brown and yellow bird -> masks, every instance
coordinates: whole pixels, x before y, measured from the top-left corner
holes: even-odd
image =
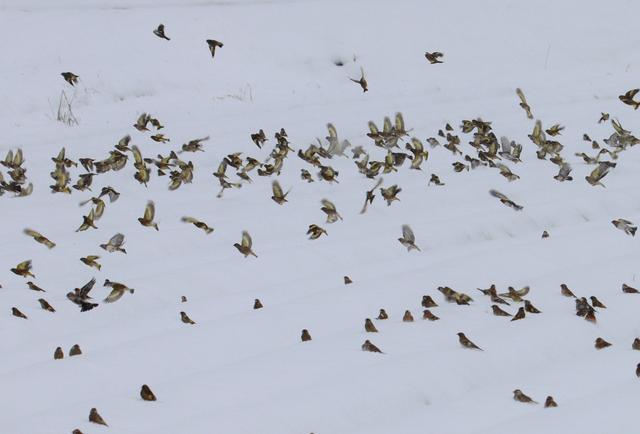
[[[57,245],[51,241],[47,238],[38,232],[34,230],[26,228],[23,232],[27,235],[34,239],[37,242],[44,245],[50,249],[54,248]]]
[[[211,234],[214,230],[215,229],[209,227],[205,222],[201,221],[198,220],[192,217],[191,217],[186,216],[181,218],[181,221],[185,223],[193,224],[196,228],[203,230],[206,234]]]
[[[286,198],[289,193],[292,190],[288,190],[285,194],[283,191],[278,181],[274,180],[272,183],[272,189],[273,195],[271,198],[273,201],[280,205],[282,205],[287,202]]]
[[[112,291],[110,293],[103,301],[107,303],[112,303],[117,301],[127,292],[133,294],[135,291],[135,289],[129,287],[124,284],[117,282],[110,281],[109,279],[106,279],[103,286],[112,288]]]
[[[155,206],[153,201],[148,201],[145,209],[143,217],[137,218],[141,225],[148,227],[152,227],[159,231],[158,224],[153,221],[155,216]]]
[[[101,265],[96,261],[101,257],[94,255],[88,255],[88,256],[80,258],[80,261],[84,263],[86,265],[90,267],[96,268],[97,270],[101,270]]]
[[[457,334],[459,338],[459,343],[464,347],[470,349],[476,349],[482,351],[484,351],[483,350],[466,337],[466,335],[462,332],[458,332]]]
[[[322,199],[321,202],[322,206],[321,209],[327,216],[326,223],[333,223],[337,221],[342,219],[341,215],[337,211],[336,206],[330,201],[326,199]]]
[[[361,87],[363,91],[363,93],[368,91],[368,84],[365,78],[365,76],[363,68],[361,66],[361,75],[360,79],[357,80],[352,78],[348,78],[353,82],[358,83]]]
[[[632,89],[628,91],[624,94],[618,97],[623,103],[632,107],[636,110],[640,107],[640,102],[633,100],[636,95],[640,90],[640,89],[636,88],[637,89]]]
[[[250,235],[247,231],[243,231],[242,236],[241,243],[235,243],[234,246],[240,253],[244,255],[245,258],[251,255],[257,258],[257,256],[252,250],[252,239]]]
[[[15,268],[11,268],[10,271],[17,275],[21,276],[25,278],[29,276],[35,279],[35,275],[31,273],[32,266],[32,262],[31,260],[27,260],[22,262],[15,266]]]

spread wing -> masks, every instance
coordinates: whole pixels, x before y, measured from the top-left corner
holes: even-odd
[[[89,292],[91,291],[96,282],[95,278],[92,278],[92,279],[81,288],[80,287],[79,295],[84,298],[88,297]]]
[[[155,206],[153,201],[149,201],[146,206],[144,214],[144,220],[151,222],[153,221],[155,214]]]
[[[409,225],[404,224],[402,227],[403,238],[407,241],[412,243],[415,242],[415,237],[413,232]]]
[[[242,238],[241,245],[244,247],[251,249],[252,245],[252,241],[251,237],[247,231],[243,231],[242,234]]]
[[[283,196],[283,192],[281,187],[278,181],[276,180],[274,180],[272,184],[272,188],[274,197],[278,198],[282,198]]]
[[[122,245],[124,242],[124,235],[121,233],[117,233],[109,240],[108,244],[118,247],[122,246]]]
[[[124,294],[124,290],[118,289],[113,289],[110,293],[103,301],[107,303],[111,303],[116,301],[120,299]]]

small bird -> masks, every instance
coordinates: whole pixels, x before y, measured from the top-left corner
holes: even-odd
[[[61,347],[57,347],[54,352],[54,360],[59,360],[64,358],[64,353]]]
[[[254,310],[263,308],[263,305],[259,299],[255,299],[254,302],[253,308]]]
[[[165,39],[169,41],[170,39],[165,34],[165,28],[164,24],[159,24],[157,28],[154,30],[153,31],[154,34],[160,38]]]
[[[256,133],[251,134],[251,139],[258,148],[262,148],[262,147],[267,140],[268,140],[265,134],[263,129],[261,129]]]
[[[15,266],[15,268],[11,268],[10,271],[17,275],[21,276],[25,278],[28,276],[30,276],[35,279],[35,274],[34,276],[31,272],[32,266],[32,262],[31,260],[27,260],[22,262]]]
[[[383,180],[382,178],[379,178],[376,183],[372,189],[367,191],[366,194],[365,201],[363,207],[360,212],[360,214],[364,214],[366,212],[368,205],[371,205],[375,197],[374,191],[382,184]]]
[[[75,304],[81,307],[81,313],[92,309],[98,306],[98,304],[89,302],[91,298],[88,294],[92,289],[96,282],[95,278],[93,278],[88,282],[81,288],[75,288],[74,291],[67,293],[67,298]]]
[[[28,319],[26,315],[21,312],[18,308],[14,307],[12,307],[11,312],[12,310],[12,315],[23,319]]]
[[[309,225],[309,226],[306,234],[309,235],[309,239],[313,240],[318,238],[323,234],[327,235],[327,231],[319,226],[314,224]]]
[[[362,351],[372,352],[376,353],[380,353],[383,354],[383,352],[375,345],[368,340],[365,340],[361,347]]]
[[[400,189],[397,185],[392,185],[392,186],[386,189],[382,188],[380,188],[380,192],[382,196],[386,201],[388,206],[390,206],[393,201],[397,201],[401,200],[396,195],[402,191],[401,187]]]
[[[140,394],[141,398],[145,401],[156,401],[156,397],[149,387],[148,385],[144,384],[141,387]]]
[[[425,319],[431,321],[436,321],[440,319],[440,318],[433,314],[430,310],[426,309],[424,310],[423,311],[423,319]]]
[[[190,217],[186,216],[181,218],[181,221],[185,223],[193,224],[196,228],[198,228],[202,230],[207,234],[213,233],[214,229],[209,227],[206,223],[198,220],[192,217]]]
[[[386,309],[381,309],[380,308],[378,317],[375,319],[380,320],[384,320],[388,319],[388,316],[385,310]]]
[[[348,276],[345,275],[343,278],[345,286],[346,285],[351,284],[353,283],[352,279]]]
[[[182,295],[184,296],[181,296],[181,301],[182,303],[186,303],[188,301],[186,296]]]
[[[214,59],[215,55],[216,48],[221,48],[225,45],[224,44],[216,40],[211,39],[207,39],[206,41],[208,45],[208,47],[211,53],[212,59],[213,57]]]
[[[624,219],[615,219],[617,220],[612,220],[611,222],[616,228],[621,230],[625,232],[625,234],[633,236],[635,236],[635,235],[637,228],[632,222]]]
[[[520,320],[525,318],[525,316],[526,316],[524,307],[520,307],[517,312],[516,315],[510,320],[513,321]]]
[[[239,252],[243,254],[245,258],[251,255],[257,258],[257,256],[252,250],[252,239],[250,235],[247,231],[243,231],[242,236],[241,243],[235,243],[234,246]]]
[[[572,181],[574,179],[573,178],[570,174],[572,170],[571,166],[567,163],[564,163],[560,166],[558,174],[554,176],[554,180],[555,179],[560,182],[568,181]]]
[[[132,288],[130,288],[123,284],[117,282],[113,282],[108,279],[106,279],[103,286],[112,288],[111,292],[103,301],[107,303],[111,303],[116,301],[120,299],[127,291],[132,294],[136,291]]]
[[[116,191],[116,190],[109,186],[106,187],[103,187],[99,196],[100,198],[106,195],[108,195],[110,202],[111,203],[116,202],[120,195],[120,193]]]
[[[519,105],[525,111],[528,119],[533,119],[533,115],[532,114],[531,109],[526,100],[525,96],[523,92],[520,88],[516,88],[516,93],[520,100],[521,101]]]
[[[632,349],[635,350],[640,350],[640,338],[638,338],[636,337],[633,342],[632,345]]]
[[[81,355],[82,353],[82,352],[79,345],[77,344],[76,344],[71,347],[69,352],[69,356],[74,356]]]
[[[358,83],[361,87],[363,91],[363,93],[368,91],[368,84],[365,78],[365,76],[363,68],[361,66],[361,78],[358,80],[352,78],[348,78],[353,82]]]
[[[405,322],[413,322],[414,320],[414,319],[410,311],[408,310],[406,310],[403,316],[402,321]]]
[[[636,375],[639,379],[640,377],[640,363],[638,363],[636,369]]]
[[[605,348],[610,347],[612,344],[600,337],[598,337],[595,341],[595,345],[594,343],[595,348],[599,350]]]
[[[83,223],[76,230],[76,232],[85,231],[91,228],[98,229],[95,225],[94,221],[98,219],[95,218],[95,212],[93,208],[92,208],[89,213],[85,216],[81,216],[83,217]]]
[[[438,305],[432,298],[432,297],[428,295],[425,295],[422,297],[421,306],[425,308],[437,307]]]
[[[593,307],[602,308],[606,308],[606,307],[603,303],[598,300],[596,296],[591,296],[590,299],[593,306]]]
[[[55,313],[56,311],[45,299],[41,298],[37,300],[38,301],[42,309],[50,312]]]
[[[569,289],[567,285],[563,283],[562,285],[561,283],[561,293],[563,296],[576,298],[576,297],[573,292]]]
[[[73,86],[77,83],[79,76],[71,72],[65,72],[61,73],[61,75],[66,82]]]
[[[464,333],[462,332],[458,332],[457,334],[459,338],[459,342],[463,347],[471,349],[477,349],[481,351],[483,351],[483,350],[466,337]]]
[[[290,190],[285,193],[283,193],[283,191],[278,181],[274,180],[272,183],[272,189],[273,195],[271,198],[273,201],[280,205],[282,205],[287,202],[286,196],[288,195],[291,190]]]
[[[197,324],[183,311],[180,312],[181,317],[181,321],[186,324],[192,324],[190,325]]]
[[[609,113],[601,112],[601,116],[599,120],[598,119],[598,123],[606,122],[609,118],[610,117]]]
[[[494,197],[498,198],[503,204],[517,211],[519,211],[523,209],[523,207],[517,204],[513,201],[511,200],[505,195],[497,191],[492,189],[489,193]]]
[[[377,329],[371,320],[372,319],[366,318],[364,328],[365,326],[365,331],[369,333],[377,333],[378,331]]]
[[[155,210],[155,206],[153,201],[148,201],[145,209],[143,217],[137,218],[141,225],[148,227],[153,227],[158,231],[159,229],[157,223],[154,222]]]
[[[523,393],[520,389],[517,389],[513,391],[514,397],[513,395],[513,399],[520,402],[525,403],[537,404],[538,403]]]
[[[100,247],[105,250],[109,252],[121,252],[125,254],[127,253],[125,249],[121,247],[124,243],[125,236],[121,233],[117,233],[105,244],[101,244]]]
[[[600,181],[608,174],[610,170],[616,166],[616,163],[606,162],[600,162],[596,168],[587,176],[585,178],[590,185],[594,186],[599,185],[605,187]]]
[[[549,238],[549,234],[548,231],[544,230],[541,237],[543,239]]]
[[[525,304],[524,308],[527,312],[535,314],[538,314],[542,312],[536,308],[529,300],[524,300],[524,304]]]
[[[341,215],[337,211],[336,206],[330,201],[326,199],[322,199],[321,202],[322,206],[321,209],[327,216],[326,222],[330,224],[342,219]]]
[[[624,104],[632,106],[636,111],[640,106],[640,102],[635,101],[634,98],[635,96],[640,90],[636,88],[628,91],[624,94],[619,96],[620,102],[621,100]]]
[[[33,282],[29,281],[27,283],[28,288],[34,291],[45,292],[47,292],[46,291],[35,284]]]
[[[80,258],[80,261],[87,265],[87,266],[95,268],[99,270],[101,270],[101,265],[96,261],[101,257],[94,255],[90,255],[85,257]]]
[[[72,432],[72,434],[83,434],[83,432],[82,431],[78,429],[74,429]]]
[[[425,52],[425,57],[430,63],[431,64],[435,64],[444,63],[438,59],[443,57],[443,53],[439,52]]]
[[[56,244],[52,242],[47,238],[38,232],[31,229],[26,228],[23,232],[27,235],[31,237],[37,242],[44,245],[50,249],[55,248]]]
[[[490,306],[492,307],[492,311],[495,316],[500,316],[511,317],[512,315],[507,312],[503,310],[498,306],[494,304],[494,305]]]
[[[554,400],[552,396],[547,396],[544,406],[546,408],[551,408],[558,407],[558,405]]]
[[[415,243],[415,236],[410,226],[405,223],[402,227],[402,237],[398,238],[398,240],[401,244],[407,248],[407,251],[412,251],[410,250],[415,249],[421,252],[421,250]]]
[[[108,426],[107,424],[98,412],[96,408],[92,408],[90,411],[89,417],[89,421],[93,422],[94,423],[106,426]]]
[[[625,293],[640,293],[640,291],[639,291],[635,288],[623,283],[622,287],[622,291]]]
[[[312,339],[307,329],[303,329],[301,333],[301,341],[304,342],[312,340]]]

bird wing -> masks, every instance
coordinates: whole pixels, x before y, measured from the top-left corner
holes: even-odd
[[[242,238],[241,245],[246,248],[251,249],[252,245],[252,240],[250,235],[247,231],[243,231],[242,234]]]
[[[38,232],[34,230],[27,228],[25,229],[24,229],[23,233],[33,238],[43,237],[42,236],[39,232]]]
[[[402,229],[403,237],[406,241],[411,242],[415,242],[415,236],[412,230],[409,225],[406,224],[402,226]]]
[[[124,235],[121,233],[117,233],[109,240],[108,244],[109,244],[116,247],[120,247],[124,242]]]
[[[134,145],[133,147],[132,145],[132,152],[134,157],[135,163],[139,165],[142,164],[143,164],[143,160],[142,155],[138,147]]]
[[[279,198],[283,198],[283,192],[281,187],[278,181],[276,180],[274,180],[272,184],[272,188],[274,197]]]
[[[402,113],[398,112],[395,116],[395,129],[398,131],[405,132],[405,125]],[[413,143],[413,138],[412,141]]]
[[[116,301],[120,299],[124,294],[124,290],[120,289],[113,289],[110,293],[103,301],[107,303],[111,303]]]
[[[335,205],[330,201],[326,199],[322,199],[321,202],[324,208],[326,208],[329,212],[333,213],[337,212]]]
[[[508,197],[501,193],[496,190],[493,189],[489,191],[489,192],[491,196],[498,198],[502,200],[509,200]]]
[[[153,201],[149,201],[146,206],[144,213],[144,220],[151,222],[153,221],[155,214],[155,206]]]
[[[80,297],[85,298],[87,297],[89,293],[92,289],[96,282],[95,278],[93,278],[81,288],[80,289],[79,293]]]

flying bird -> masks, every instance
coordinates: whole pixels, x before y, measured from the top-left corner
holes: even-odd
[[[407,248],[407,251],[412,251],[410,250],[415,249],[421,252],[421,250],[415,243],[415,237],[413,231],[409,225],[405,224],[406,225],[402,225],[402,237],[398,238],[398,240],[401,244]]]
[[[245,258],[251,255],[257,258],[257,256],[252,250],[252,239],[250,235],[247,231],[243,231],[242,236],[241,243],[235,243],[234,246],[239,252],[243,254]]]
[[[117,233],[105,244],[101,244],[100,247],[108,252],[121,252],[125,254],[128,252],[123,248],[124,240],[125,236],[121,233]]]
[[[361,66],[361,78],[357,80],[352,78],[348,78],[353,82],[358,83],[361,87],[363,91],[363,93],[368,91],[368,84],[365,78],[365,76],[363,68]]]
[[[466,337],[466,335],[462,332],[458,332],[457,334],[459,338],[459,343],[464,347],[470,349],[476,349],[482,351],[484,351],[483,350]]]
[[[107,303],[112,303],[120,299],[125,293],[125,292],[129,292],[133,294],[135,290],[126,286],[127,285],[117,282],[113,282],[108,279],[106,279],[103,286],[112,288],[112,291],[110,293],[103,301]]]
[[[439,52],[425,52],[424,57],[431,63],[429,64],[433,64],[444,63],[439,59],[443,57],[443,53]]]
[[[71,72],[65,72],[61,73],[61,75],[66,82],[73,86],[77,84],[79,76]]]
[[[169,41],[170,39],[165,34],[165,28],[164,24],[159,24],[157,28],[154,30],[153,31],[154,34],[160,38],[165,39]]]
[[[207,39],[206,41],[212,57],[214,59],[215,55],[216,48],[222,48],[224,44],[216,40],[211,39]]]
[[[519,205],[510,199],[505,195],[497,191],[492,189],[489,193],[494,197],[498,198],[504,205],[509,207],[517,211],[519,211],[523,209],[523,207]]]
[[[148,201],[145,209],[143,217],[137,219],[141,225],[148,227],[152,227],[159,231],[158,224],[153,221],[155,216],[155,206],[153,201]]]

